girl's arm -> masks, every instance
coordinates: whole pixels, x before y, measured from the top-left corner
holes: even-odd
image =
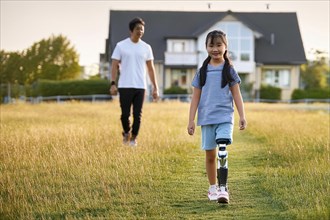
[[[193,135],[195,130],[195,123],[194,121],[197,109],[199,104],[201,93],[201,89],[194,87],[193,91],[192,100],[190,106],[189,117],[188,128],[187,126],[188,133],[189,135]]]
[[[239,120],[239,126],[240,130],[244,130],[247,126],[247,122],[245,118],[245,114],[244,105],[240,90],[239,84],[238,83],[231,87],[230,88],[231,92],[233,96],[234,101],[239,114],[240,119]]]

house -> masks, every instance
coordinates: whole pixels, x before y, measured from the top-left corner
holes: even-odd
[[[146,23],[145,33],[142,39],[152,46],[157,77],[161,92],[172,86],[179,86],[192,91],[191,82],[197,70],[207,56],[205,45],[205,39],[208,32],[218,28],[227,34],[228,44],[228,50],[233,63],[242,80],[242,85],[250,85],[250,90],[243,91],[244,98],[258,98],[261,84],[276,86],[282,89],[282,100],[290,99],[292,91],[299,87],[300,65],[306,62],[306,58],[296,13],[267,13],[235,12],[230,11],[222,12],[151,11],[126,11],[110,10],[109,32],[105,57],[110,62],[112,52],[118,42],[129,36],[128,22],[135,17],[141,17]]]

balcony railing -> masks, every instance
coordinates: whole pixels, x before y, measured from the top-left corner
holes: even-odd
[[[176,52],[165,52],[165,65],[196,65],[198,64],[197,53],[193,52],[180,53]]]

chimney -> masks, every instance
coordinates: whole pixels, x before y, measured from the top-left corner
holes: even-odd
[[[271,33],[271,37],[270,42],[271,40],[271,45],[275,45],[275,34],[273,33]]]

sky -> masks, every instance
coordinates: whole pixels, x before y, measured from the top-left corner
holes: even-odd
[[[92,1],[90,0],[37,0],[33,1],[27,0],[1,0],[0,41],[0,46],[1,50],[10,51],[21,51],[28,48],[40,40],[48,38],[52,35],[57,35],[62,34],[68,38],[80,56],[80,65],[95,67],[99,61],[99,54],[105,52],[105,41],[108,35],[109,18],[110,10],[133,10],[206,11],[225,11],[230,10],[234,12],[296,12],[298,20],[306,55],[308,59],[312,59],[311,51],[316,49],[324,51],[329,55],[329,4],[330,0],[317,0],[313,1],[299,0],[284,1],[276,0],[267,1],[259,0],[252,1],[246,0],[240,1],[234,0],[230,1],[184,0],[169,1],[171,0],[155,1],[149,0],[145,1],[133,0],[129,1],[121,0],[105,0],[101,1],[97,0]]]

